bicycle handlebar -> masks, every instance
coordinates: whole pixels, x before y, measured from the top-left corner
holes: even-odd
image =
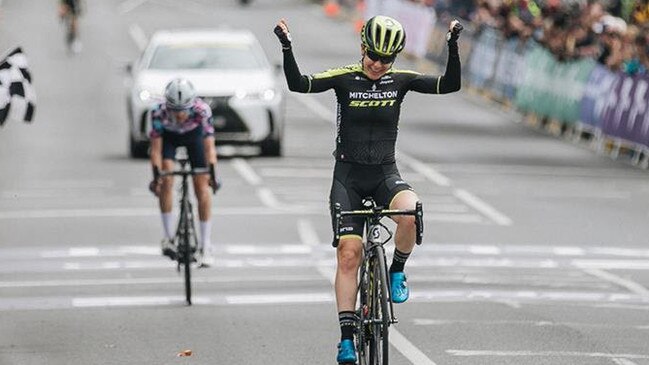
[[[333,215],[334,215],[334,239],[332,243],[333,247],[337,247],[340,239],[340,226],[342,222],[342,218],[346,216],[357,216],[376,219],[377,220],[387,216],[400,216],[409,215],[415,217],[416,235],[416,244],[421,245],[423,237],[423,208],[421,202],[417,202],[415,210],[397,210],[383,209],[379,207],[372,207],[371,209],[350,211],[341,211],[341,207],[339,203],[335,203]]]
[[[210,170],[207,168],[194,168],[196,169],[186,170],[177,170],[166,172],[164,171],[160,172],[160,177],[171,176],[194,176],[199,175],[210,174]]]

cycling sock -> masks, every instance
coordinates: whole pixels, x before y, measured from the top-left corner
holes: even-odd
[[[403,272],[404,270],[404,266],[410,254],[411,253],[404,253],[395,248],[393,259],[392,263],[389,270],[390,273],[397,272]]]
[[[347,339],[353,340],[354,333],[356,325],[358,319],[354,311],[342,311],[338,313],[339,318],[339,322],[341,330],[341,341]]]
[[[211,221],[207,220],[209,221],[200,221],[200,228],[201,240],[200,247],[204,249],[209,249],[211,245]]]
[[[166,238],[170,239],[175,235],[172,233],[173,217],[173,213],[169,212],[170,213],[161,213],[163,227]]]

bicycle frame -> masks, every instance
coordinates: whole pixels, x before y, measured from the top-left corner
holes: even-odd
[[[188,158],[179,158],[180,168],[179,170],[168,172],[162,172],[159,176],[181,176],[182,180],[180,188],[180,210],[175,238],[177,243],[178,250],[178,254],[176,258],[178,264],[177,269],[180,273],[180,267],[184,265],[185,287],[186,300],[189,306],[192,304],[191,299],[191,263],[193,260],[193,256],[198,246],[198,242],[194,222],[194,214],[192,205],[189,196],[189,190],[188,177],[201,174],[210,174],[209,170],[204,168],[200,169],[190,169]]]

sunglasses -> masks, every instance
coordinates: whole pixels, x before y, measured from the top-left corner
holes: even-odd
[[[371,60],[375,62],[378,61],[385,65],[390,64],[394,62],[396,58],[396,55],[388,56],[382,56],[373,51],[370,50],[366,50],[366,54],[370,59]]]

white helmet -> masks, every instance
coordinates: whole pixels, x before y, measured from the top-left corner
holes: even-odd
[[[167,108],[174,110],[180,110],[189,109],[193,103],[196,96],[196,93],[194,87],[190,81],[182,78],[176,78],[168,83],[165,89],[165,99]]]

